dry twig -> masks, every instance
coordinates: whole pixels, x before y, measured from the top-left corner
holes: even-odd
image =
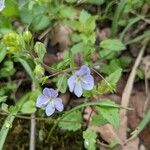
[[[29,149],[31,150],[35,150],[35,144],[36,142],[35,137],[36,129],[36,125],[35,114],[33,114],[35,113],[31,114],[31,121],[30,134],[30,142]],[[33,82],[32,86],[32,90],[35,90],[35,85]]]
[[[136,71],[141,61],[143,55],[146,48],[146,46],[148,42],[147,40],[142,47],[137,58],[130,74],[126,85],[122,95],[121,105],[125,107],[128,107],[129,103],[132,90],[134,82],[134,80],[136,75]],[[127,110],[125,109],[121,109],[120,114],[121,121],[119,131],[118,133],[120,137],[123,142],[126,141],[127,137]]]

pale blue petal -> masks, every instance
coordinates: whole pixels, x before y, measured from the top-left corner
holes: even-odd
[[[59,111],[63,111],[64,107],[63,102],[62,104],[62,99],[60,98],[56,98],[54,102],[55,106],[55,108]]]
[[[49,98],[56,98],[58,96],[58,92],[55,90],[51,88],[44,88],[43,93],[43,94]]]
[[[89,75],[90,74],[90,70],[89,67],[85,66],[87,65],[82,65],[79,71],[76,72],[76,75],[79,76]]]
[[[81,97],[81,96],[83,92],[82,88],[80,83],[76,83],[75,85],[74,92],[77,97]]]
[[[75,86],[76,76],[72,75],[68,80],[68,84],[70,92],[73,92]]]
[[[0,11],[2,11],[5,7],[4,0],[0,0]]]
[[[41,108],[45,107],[48,103],[48,98],[47,97],[43,95],[39,95],[37,99],[36,104],[37,107]]]
[[[82,88],[86,90],[92,90],[94,86],[94,78],[90,75],[85,75],[87,76],[83,76],[81,83]]]
[[[53,102],[51,102],[46,106],[46,110],[45,111],[47,116],[50,116],[54,113],[55,109]]]

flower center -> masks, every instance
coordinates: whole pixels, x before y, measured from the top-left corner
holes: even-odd
[[[81,75],[80,77],[79,75],[76,79],[77,82],[80,82],[82,79]]]
[[[48,99],[51,103],[54,99],[52,97],[49,97]]]

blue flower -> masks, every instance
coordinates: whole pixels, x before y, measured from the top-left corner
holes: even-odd
[[[64,107],[62,103],[62,99],[60,98],[58,98],[58,92],[55,90],[51,88],[44,88],[43,93],[44,94],[39,95],[37,99],[36,105],[37,107],[45,109],[46,115],[48,116],[52,115],[55,111],[55,109],[59,111],[63,111]]]
[[[0,0],[0,11],[2,11],[5,7],[5,5],[4,0]]]
[[[91,73],[89,68],[85,65],[82,65],[84,66],[80,66],[82,67],[72,75],[68,80],[68,84],[70,92],[74,92],[77,97],[81,97],[81,96],[83,93],[83,89],[86,90],[92,90],[94,86],[94,78],[89,74]]]

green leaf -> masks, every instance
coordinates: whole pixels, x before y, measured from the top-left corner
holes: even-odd
[[[131,62],[132,61],[131,57],[125,56],[121,56],[123,57],[118,58],[120,59],[116,58],[118,59],[112,58],[114,59],[110,60],[109,64],[103,64],[100,69],[101,72],[108,75],[117,70],[123,68],[123,69],[127,67],[128,67],[128,66]]]
[[[4,61],[4,65],[3,66],[0,70],[0,77],[7,77],[13,75],[15,71],[14,67],[14,63],[12,61],[8,60],[6,61]]]
[[[114,128],[119,128],[120,122],[119,113],[119,109],[114,107],[115,108],[111,107],[113,108],[109,107],[101,107],[103,106],[99,107],[97,105],[96,109],[101,116],[102,114],[102,117],[106,120],[111,124],[112,124]],[[116,104],[112,101],[107,101],[106,103],[109,105],[114,105]]]
[[[95,146],[97,135],[94,131],[93,131],[89,129],[87,129],[87,130],[83,132],[84,144],[85,148],[88,150],[95,150],[96,148],[96,144]]]
[[[108,76],[106,79],[111,85],[114,89],[115,88],[117,83],[119,80],[121,76],[122,70],[123,69],[119,69],[117,70]]]
[[[79,53],[86,51],[86,45],[84,43],[80,42],[80,43],[74,45],[71,49],[72,54],[76,54]]]
[[[8,105],[6,103],[2,103],[1,108],[1,110],[5,112],[9,112]]]
[[[100,70],[103,74],[104,73],[108,75],[115,71],[119,69],[121,69],[121,65],[119,59],[113,59],[111,60],[109,66],[108,64],[104,64],[101,68]]]
[[[89,98],[93,96],[93,91],[91,89],[90,91],[84,90],[83,92],[83,96],[87,98]]]
[[[91,4],[100,5],[104,3],[106,1],[104,0],[87,0],[87,2]]]
[[[108,59],[113,59],[115,57],[115,53],[112,51],[108,50],[104,50],[102,49],[99,53],[101,58]]]
[[[36,111],[35,102],[30,100],[30,101],[25,102],[22,107],[20,111],[21,113],[26,114],[30,114],[35,112]]]
[[[18,16],[18,9],[16,0],[5,0],[5,5],[6,5],[3,11],[2,10],[2,14],[6,17],[9,17]]]
[[[32,11],[30,11],[26,8],[25,8],[21,10],[20,13],[21,21],[26,24],[30,25],[31,24],[34,17],[34,13],[33,15]]]
[[[129,56],[123,56],[119,58],[120,63],[122,68],[124,68],[128,67],[128,65],[132,62],[132,58]]]
[[[101,114],[97,114],[93,116],[91,122],[89,122],[93,125],[99,126],[107,124],[108,122],[106,119],[105,120]]]
[[[80,21],[75,24],[75,25],[78,29],[78,30],[80,33],[80,37],[84,42],[85,43],[89,43],[84,41],[92,41],[93,44],[95,41],[95,37],[96,37],[95,33],[96,23],[97,16],[93,16],[86,11],[84,10],[82,10],[80,14],[79,20]]]
[[[22,22],[28,24],[28,25],[32,25],[33,28],[38,31],[41,30],[45,29],[50,24],[51,18],[44,14],[47,14],[46,10],[44,6],[45,5],[41,5],[35,4],[31,10],[28,5],[25,5],[20,11],[20,15]]]
[[[45,83],[48,81],[49,77],[47,76],[45,76],[39,79],[39,83],[41,83],[41,85],[47,84]]]
[[[59,127],[60,127],[67,130],[72,131],[76,131],[80,129],[81,127],[81,121],[82,121],[81,117],[81,113],[78,109],[77,111],[74,111],[62,119],[59,123]]]
[[[75,18],[76,14],[76,10],[72,7],[67,6],[63,5],[64,6],[61,6],[59,11],[61,11],[59,13],[61,14],[59,15],[65,19],[68,18],[73,19],[71,18]]]
[[[63,70],[67,68],[66,67],[70,65],[71,59],[69,58],[67,58],[62,61],[58,63],[53,65],[53,67],[59,70]]]
[[[149,6],[150,5],[150,1],[148,0],[146,0],[146,2]]]
[[[94,44],[96,40],[96,36],[95,32],[92,31],[92,32],[88,29],[85,30],[88,32],[84,33],[81,33],[80,36],[81,41],[82,41],[87,45],[85,46],[90,45],[92,46],[92,44]],[[88,24],[88,26],[89,28],[91,24],[86,23]],[[95,28],[95,25],[92,26]],[[90,27],[90,29],[91,29],[91,28]]]
[[[99,94],[104,94],[109,92],[113,92],[116,88],[117,83],[119,80],[121,76],[122,70],[123,69],[119,69],[117,70],[108,76],[105,80],[104,82],[104,80],[99,84],[98,85],[97,90]]]
[[[87,11],[83,10],[82,10],[80,14],[79,21],[84,24],[91,16]]]
[[[7,51],[6,50],[6,46],[5,48],[4,44],[1,43],[0,46],[0,64],[2,62],[6,55]]]
[[[63,75],[59,75],[57,79],[57,84],[56,85],[58,89],[61,93],[65,93],[67,89],[67,78],[66,74],[61,74]]]
[[[70,3],[74,3],[78,0],[65,0],[66,2]]]
[[[43,58],[46,52],[46,49],[44,44],[40,42],[36,42],[35,46],[34,47],[35,51],[37,54],[40,60],[43,61]]]
[[[20,110],[21,113],[28,114],[34,113],[36,110],[36,104],[35,106],[37,96],[39,95],[39,90],[36,90],[32,92],[31,93],[28,98],[28,99],[22,106]]]
[[[25,69],[28,74],[33,81],[34,79],[34,78],[32,70],[29,64],[25,59],[21,58],[17,58],[18,60]]]
[[[41,16],[38,16],[35,18],[34,19],[32,22],[32,24],[35,30],[37,30],[37,31],[45,29],[45,28],[49,26],[47,25],[50,25],[50,18],[49,17],[44,15],[39,15]]]
[[[108,51],[108,50],[111,51],[118,51],[126,49],[126,46],[118,39],[105,39],[107,40],[103,40],[100,44],[100,48],[104,49]]]
[[[137,69],[136,71],[136,75],[140,78],[138,79],[144,79],[144,71],[141,69]]]
[[[17,87],[16,83],[10,82],[6,82],[4,86],[2,87],[0,87],[0,96],[8,95],[8,93],[10,93],[17,88]]]
[[[0,103],[5,102],[7,100],[7,96],[4,96],[0,97]]]

